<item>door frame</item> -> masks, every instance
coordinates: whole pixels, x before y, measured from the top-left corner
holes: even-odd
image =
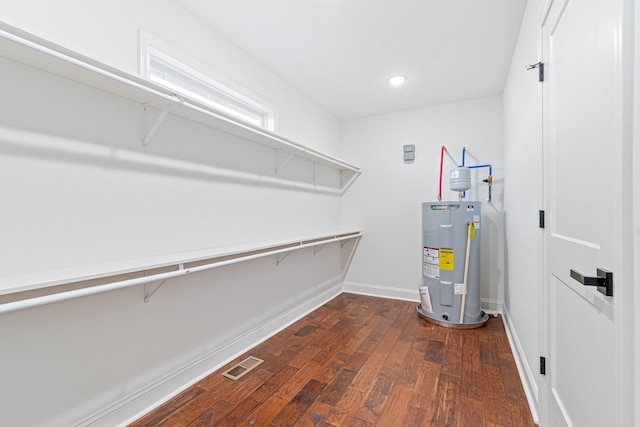
[[[631,40],[627,44],[627,57],[633,58],[627,66],[628,72],[626,76],[633,88],[633,93],[627,94],[630,99],[625,100],[626,113],[625,118],[631,128],[629,139],[630,148],[626,153],[631,162],[632,173],[630,183],[637,183],[630,191],[633,215],[631,219],[634,238],[629,251],[633,259],[628,271],[630,282],[636,285],[629,291],[629,301],[625,312],[627,316],[625,320],[630,326],[623,337],[633,341],[627,346],[632,346],[629,357],[633,368],[632,372],[633,384],[625,390],[632,400],[631,405],[630,425],[640,425],[640,405],[634,408],[633,403],[640,400],[640,362],[635,362],[640,356],[640,340],[638,336],[640,332],[640,289],[635,289],[640,279],[640,123],[640,4],[628,0],[624,12],[625,31],[634,33],[625,37]]]
[[[635,366],[636,355],[640,357],[640,343],[633,331],[640,333],[640,290],[634,291],[635,278],[640,278],[640,261],[636,261],[640,253],[640,111],[634,112],[634,103],[640,107],[640,4],[636,9],[634,0],[600,0],[617,2],[620,27],[617,32],[616,74],[614,83],[617,124],[615,131],[616,139],[620,142],[616,154],[618,175],[614,179],[622,185],[613,187],[616,206],[615,245],[620,256],[615,264],[614,277],[615,294],[613,302],[615,323],[615,337],[616,395],[618,422],[623,426],[640,424],[640,408],[635,408],[635,401],[640,399],[640,366]],[[549,255],[550,227],[545,227],[541,237],[541,250],[542,291],[539,301],[540,352],[542,357],[551,355],[550,292],[551,285]],[[542,209],[549,213],[550,204],[549,189],[551,184],[548,169],[551,151],[546,106],[547,93],[543,82],[541,86],[542,126]],[[549,410],[553,370],[548,368],[545,376],[539,375],[539,394],[540,422],[542,426],[550,425]],[[544,34],[543,27],[554,2],[562,0],[546,0],[541,12],[538,27],[539,36],[538,51],[539,60],[543,61]],[[598,404],[595,395],[593,404]]]

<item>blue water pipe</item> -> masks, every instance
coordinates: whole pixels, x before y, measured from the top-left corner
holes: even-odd
[[[483,168],[489,168],[489,174],[488,178],[484,181],[488,183],[488,202],[492,202],[492,164],[487,164],[477,165],[465,166],[466,147],[463,147],[462,154],[462,162],[460,167],[466,167],[470,169]],[[466,195],[466,190],[463,194],[463,199]]]

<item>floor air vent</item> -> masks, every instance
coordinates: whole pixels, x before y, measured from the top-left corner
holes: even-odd
[[[263,363],[263,360],[251,356],[236,365],[223,373],[222,375],[227,378],[234,380],[238,379],[262,363]]]

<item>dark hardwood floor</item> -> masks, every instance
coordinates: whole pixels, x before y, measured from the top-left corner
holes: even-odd
[[[534,426],[501,319],[493,316],[484,327],[473,330],[458,330],[436,326],[420,318],[416,312],[415,303],[350,294],[342,294],[135,422],[131,426],[197,427],[204,426],[321,426],[325,427],[362,426],[493,426]],[[264,359],[263,363],[236,381],[225,378],[220,374],[249,355]]]

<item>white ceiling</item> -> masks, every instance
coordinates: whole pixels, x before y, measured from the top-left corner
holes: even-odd
[[[340,119],[350,119],[502,93],[526,0],[176,0],[186,8],[201,18],[219,33],[274,71]],[[408,80],[402,88],[393,88],[386,83],[387,78],[398,73],[406,75]]]

